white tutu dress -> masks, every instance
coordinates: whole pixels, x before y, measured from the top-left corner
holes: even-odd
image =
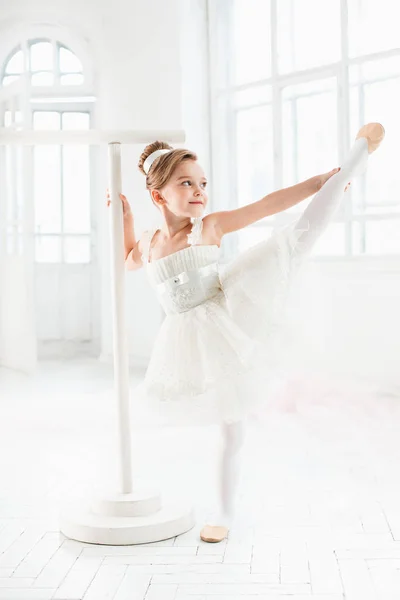
[[[155,341],[150,361],[143,381],[133,392],[134,401],[145,403],[155,416],[173,424],[204,424],[239,421],[268,409],[269,401],[268,387],[276,375],[281,374],[285,367],[285,306],[295,277],[314,243],[329,222],[343,196],[344,188],[361,164],[365,166],[368,155],[366,139],[360,138],[355,144],[349,159],[337,174],[331,177],[314,197],[299,220],[241,253],[227,265],[219,264],[220,247],[213,245],[202,245],[202,218],[194,219],[192,231],[188,236],[189,246],[162,258],[151,260],[150,247],[155,231],[146,232],[142,258],[150,281],[166,314]]]

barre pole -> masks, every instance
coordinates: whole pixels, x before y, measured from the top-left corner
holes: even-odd
[[[114,377],[117,406],[117,419],[119,454],[120,458],[119,471],[121,493],[127,494],[132,492],[132,468],[129,393],[129,369],[127,336],[125,324],[125,294],[123,224],[122,204],[119,197],[121,190],[121,147],[119,142],[113,142],[108,145],[109,179],[111,202],[110,237],[111,239],[111,283],[113,326],[114,369]]]

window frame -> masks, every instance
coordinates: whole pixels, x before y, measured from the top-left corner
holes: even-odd
[[[64,231],[63,216],[63,209],[64,201],[62,184],[61,186],[61,202],[60,206],[61,212],[61,233],[41,233],[34,230],[34,239],[49,237],[58,237],[61,243],[60,260],[56,264],[63,265],[75,265],[73,264],[86,265],[93,262],[93,236],[96,230],[95,221],[94,223],[95,215],[92,201],[90,204],[90,231],[86,233],[70,233]],[[65,261],[64,256],[64,240],[66,237],[71,238],[73,237],[78,238],[89,238],[90,244],[90,259],[89,263],[70,263]],[[66,112],[77,112],[89,114],[89,128],[93,128],[93,107],[85,103],[58,103],[35,103],[34,108],[31,109],[32,119],[35,112],[55,112],[61,115]],[[93,198],[93,185],[95,169],[94,167],[95,155],[95,148],[92,146],[88,146],[89,154],[89,170],[90,192],[90,198]],[[63,147],[61,144],[60,149],[60,165],[61,183],[63,180],[63,165],[62,161],[63,153]],[[40,264],[48,264],[41,261]]]

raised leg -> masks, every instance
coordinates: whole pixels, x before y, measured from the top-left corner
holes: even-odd
[[[295,229],[299,234],[297,241],[296,251],[300,253],[309,251],[326,228],[338,207],[346,186],[356,176],[364,172],[367,167],[369,153],[370,154],[377,149],[384,137],[384,129],[381,124],[371,123],[361,128],[351,149],[339,172],[331,177],[314,197],[296,224]]]

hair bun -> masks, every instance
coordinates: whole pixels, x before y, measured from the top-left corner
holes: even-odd
[[[144,164],[147,158],[154,152],[158,150],[173,150],[173,147],[167,143],[162,141],[156,141],[146,146],[140,157],[138,164],[139,169],[146,177],[147,175],[144,169]]]

